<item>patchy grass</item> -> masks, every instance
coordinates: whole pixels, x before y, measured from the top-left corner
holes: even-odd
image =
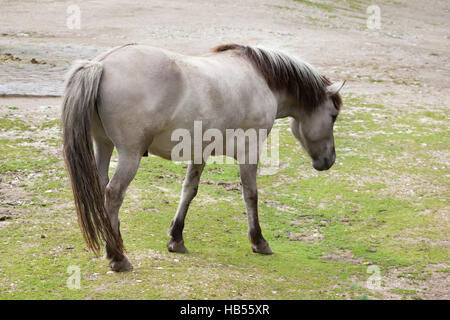
[[[393,7],[400,7],[405,5],[401,3],[387,0],[379,1],[376,4],[369,0],[337,0],[333,1],[329,0],[292,0],[292,6],[266,5],[285,11],[289,11],[293,14],[296,14],[299,18],[306,19],[305,22],[316,27],[322,27],[337,30],[354,30],[367,31],[367,20],[368,16],[367,9],[370,5],[377,5],[382,8]],[[383,23],[391,24],[391,17],[383,15]],[[388,36],[392,36],[382,30],[376,31]]]
[[[78,228],[68,182],[59,152],[58,119],[52,119],[35,126],[11,116],[0,121],[0,206],[0,251],[0,299],[85,299],[94,298],[179,299],[183,298],[202,299],[372,299],[391,297],[402,299],[448,298],[449,247],[448,236],[449,182],[449,117],[447,108],[434,106],[411,106],[407,108],[369,103],[359,96],[349,94],[344,97],[345,107],[336,124],[335,134],[338,159],[332,170],[317,173],[289,130],[288,120],[278,120],[276,126],[280,131],[280,170],[276,175],[258,177],[260,217],[264,234],[275,254],[271,256],[253,255],[247,237],[247,220],[236,166],[211,164],[205,169],[198,195],[191,205],[185,227],[185,243],[192,253],[185,255],[168,253],[165,246],[168,239],[166,231],[176,209],[186,166],[151,156],[142,160],[137,176],[130,186],[121,211],[122,234],[135,270],[122,274],[110,273],[106,261],[87,252]],[[81,288],[73,290],[67,288],[68,266],[78,266],[81,271]],[[367,287],[368,269],[372,264],[380,268],[381,286],[375,289]],[[112,168],[117,159],[114,154]]]
[[[296,2],[303,4],[303,5],[312,6],[319,9],[325,10],[330,12],[333,11],[333,7],[332,6],[322,2],[317,1],[301,0],[293,0]]]

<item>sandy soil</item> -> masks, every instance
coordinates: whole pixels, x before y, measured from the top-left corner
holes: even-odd
[[[199,1],[165,0],[143,1],[121,1],[117,0],[80,2],[81,16],[81,29],[70,30],[66,25],[68,1],[16,1],[0,0],[0,95],[0,104],[21,106],[14,115],[37,123],[58,117],[59,98],[28,98],[19,95],[58,95],[61,91],[64,72],[74,59],[92,57],[109,47],[131,42],[135,42],[167,48],[188,54],[200,54],[219,44],[233,42],[277,48],[296,55],[313,64],[333,80],[348,80],[343,92],[363,95],[369,100],[394,108],[405,107],[424,106],[431,108],[450,108],[450,5],[448,0],[422,1],[375,1],[381,8],[381,30],[369,30],[366,25],[368,1],[329,1],[330,10],[311,5],[308,1],[274,0],[269,1],[251,0],[229,1],[217,0]],[[1,117],[9,110],[2,109]],[[443,282],[440,277],[434,284]],[[433,282],[423,285],[433,287]],[[386,298],[398,298],[387,294]]]

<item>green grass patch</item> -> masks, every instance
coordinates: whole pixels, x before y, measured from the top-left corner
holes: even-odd
[[[1,209],[7,211],[11,218],[0,222],[0,299],[120,299],[261,299],[369,299],[383,297],[380,293],[367,289],[364,284],[368,277],[368,265],[378,265],[382,276],[388,276],[391,269],[408,270],[398,274],[400,278],[418,282],[432,279],[427,266],[442,265],[437,272],[448,272],[448,223],[441,218],[448,206],[448,180],[449,170],[442,157],[450,143],[448,111],[439,107],[430,108],[422,106],[396,107],[368,102],[362,96],[344,95],[345,105],[337,121],[335,131],[337,162],[328,172],[316,172],[311,166],[310,160],[289,130],[288,120],[278,120],[276,126],[280,131],[280,169],[275,175],[258,176],[260,219],[264,235],[275,254],[271,256],[262,256],[252,253],[247,236],[247,220],[240,190],[239,172],[236,165],[208,164],[202,177],[198,195],[191,205],[187,216],[184,235],[186,244],[191,253],[186,255],[168,253],[166,247],[168,227],[177,207],[186,165],[178,164],[152,156],[142,159],[137,175],[131,184],[121,210],[121,231],[135,271],[122,274],[111,274],[106,261],[87,252],[78,228],[68,181],[61,158],[55,155],[61,143],[54,129],[58,127],[59,120],[46,121],[38,127],[51,133],[43,139],[27,121],[6,118],[0,122],[1,130],[13,130],[16,135],[0,140],[0,172],[4,178],[2,182],[14,186],[18,179],[23,185],[19,191],[24,195],[3,203]],[[70,266],[77,266],[81,273],[81,289],[68,289],[67,284],[70,275],[67,271]],[[391,292],[408,299],[420,299],[422,294],[420,287],[416,289],[397,287]],[[113,163],[118,159],[114,152]]]

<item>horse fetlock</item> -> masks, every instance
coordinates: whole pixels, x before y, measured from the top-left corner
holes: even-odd
[[[168,235],[176,241],[182,240],[182,233],[184,226],[184,222],[181,222],[174,219],[175,220],[172,220],[168,230]]]
[[[106,259],[111,260],[119,261],[125,258],[126,259],[125,254],[124,256],[123,250],[114,250],[107,245],[106,248]]]

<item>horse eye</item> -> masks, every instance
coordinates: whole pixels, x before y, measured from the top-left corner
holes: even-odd
[[[332,115],[332,121],[335,122],[337,118],[337,115]]]

